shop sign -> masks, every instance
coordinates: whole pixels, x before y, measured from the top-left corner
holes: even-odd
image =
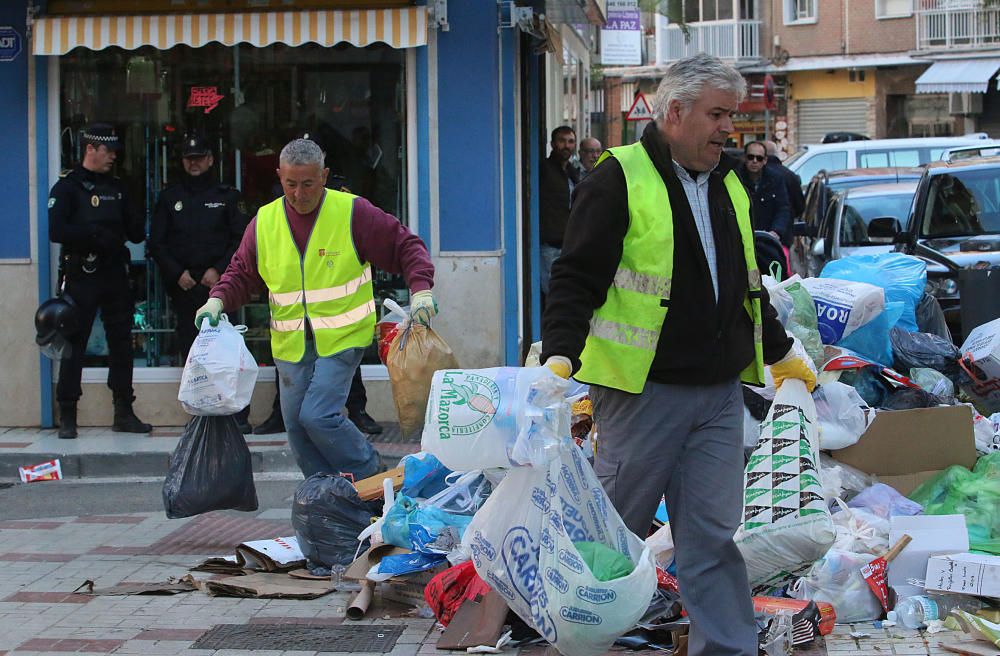
[[[225,96],[218,93],[217,86],[202,86],[200,87],[191,87],[190,93],[187,104],[187,108],[204,108],[204,113],[207,114],[217,107],[219,103]]]
[[[11,26],[0,26],[0,62],[9,62],[15,60],[22,50],[22,39],[20,34]]]
[[[601,65],[642,65],[642,27],[638,0],[607,0],[607,22],[601,30]]]
[[[638,92],[633,103],[626,116],[626,121],[643,121],[652,120],[653,116],[650,106],[647,101],[644,94]]]

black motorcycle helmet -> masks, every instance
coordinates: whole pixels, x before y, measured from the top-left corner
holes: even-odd
[[[53,359],[64,359],[70,357],[71,346],[68,339],[80,329],[80,323],[79,310],[70,297],[64,294],[44,301],[38,308],[35,315],[36,342],[41,348],[43,354]]]

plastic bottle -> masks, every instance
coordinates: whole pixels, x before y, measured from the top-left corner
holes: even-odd
[[[984,607],[982,603],[972,598],[955,595],[917,595],[897,602],[895,609],[888,614],[888,619],[895,621],[907,628],[916,629],[923,627],[928,621],[945,619],[952,609],[957,608],[970,612],[974,612]]]

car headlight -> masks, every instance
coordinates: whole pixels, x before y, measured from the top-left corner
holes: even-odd
[[[958,293],[958,284],[955,279],[943,277],[944,278],[928,278],[926,286],[926,291],[937,298],[947,298],[956,296]]]

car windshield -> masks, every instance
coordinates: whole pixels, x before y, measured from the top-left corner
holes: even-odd
[[[843,212],[843,217],[841,223],[841,245],[850,246],[870,245],[867,228],[873,219],[884,217],[893,217],[899,221],[900,226],[905,225],[913,197],[913,192],[903,194],[889,194],[854,198],[848,197]]]
[[[921,223],[921,236],[934,237],[952,237],[985,234],[1000,234],[1000,168],[955,170],[932,177],[929,182],[928,198]]]

